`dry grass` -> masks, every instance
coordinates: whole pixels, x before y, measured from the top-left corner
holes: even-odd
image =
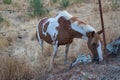
[[[7,48],[9,43],[7,39],[1,36],[0,37],[0,48],[1,50],[5,48]]]
[[[111,6],[107,4],[106,4],[102,6],[102,10],[105,14],[105,12],[109,12],[111,10]],[[99,12],[99,6],[95,6],[97,7],[94,7],[92,11],[95,12]]]
[[[9,32],[9,34],[6,34],[6,37],[9,42],[10,43],[14,43],[16,40],[18,36],[18,33],[16,32]]]
[[[120,36],[119,33],[120,35],[119,29],[120,31],[120,28],[117,28],[118,30],[113,29],[109,28],[107,29],[106,30],[107,34],[106,32],[106,37],[107,43],[108,43],[114,40]]]
[[[106,1],[102,2],[102,9],[104,13],[107,12],[111,11],[115,11],[120,10],[120,3],[119,5],[120,1],[118,0],[104,0]],[[97,4],[96,7],[93,8],[94,13],[95,12],[99,12],[99,6]]]
[[[26,79],[24,80],[29,79],[33,78],[32,77],[32,71],[29,65],[25,63],[26,64],[22,64],[24,61],[24,59],[19,59],[14,57],[4,56],[0,56],[0,72],[1,76],[0,74],[0,80],[17,80],[15,79],[21,80]]]
[[[2,2],[1,1],[2,5],[1,3],[0,10],[6,10],[4,9],[8,10],[10,9],[14,10],[12,9],[17,10],[28,9],[26,8],[30,5],[29,4],[26,0],[15,1],[17,0],[12,0],[12,3],[9,5],[2,4],[4,3]]]
[[[3,35],[0,35],[0,49],[3,50],[7,48],[10,44],[15,42],[17,38],[17,33],[15,32],[9,32],[9,34],[3,33]]]
[[[4,17],[2,22],[0,22],[0,30],[5,30],[9,28],[11,24],[10,25],[10,21],[5,19]]]

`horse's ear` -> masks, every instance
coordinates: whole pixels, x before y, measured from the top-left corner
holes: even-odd
[[[90,38],[94,37],[95,31],[90,32],[86,33],[87,37]]]
[[[104,31],[102,30],[101,30],[96,33],[100,34]]]

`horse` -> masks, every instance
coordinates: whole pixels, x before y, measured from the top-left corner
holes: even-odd
[[[80,20],[79,18],[75,17],[66,11],[61,11],[54,17],[49,17],[51,18],[44,17],[46,18],[41,19],[36,28],[36,36],[39,43],[41,47],[42,51],[43,54],[43,41],[47,42],[47,43],[52,45],[53,49],[52,56],[50,62],[50,64],[53,68],[54,66],[54,59],[57,53],[58,47],[61,45],[66,45],[65,54],[65,62],[63,63],[67,63],[67,57],[69,49],[70,44],[72,43],[74,38],[80,38],[88,41],[87,42],[88,47],[90,50],[93,56],[93,61],[103,61],[102,45],[102,41],[100,35],[102,32],[102,30],[98,31],[98,32],[90,25]]]

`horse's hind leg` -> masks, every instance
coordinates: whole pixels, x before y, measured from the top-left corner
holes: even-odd
[[[70,45],[71,44],[67,44],[66,46],[65,53],[65,60],[64,64],[67,64],[67,58]]]

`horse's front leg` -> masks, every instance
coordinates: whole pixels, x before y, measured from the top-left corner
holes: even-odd
[[[53,51],[51,59],[50,66],[51,69],[54,68],[54,59],[57,53],[58,47],[58,42],[56,40],[56,42],[53,46],[52,44],[53,48]]]
[[[68,53],[70,45],[71,44],[67,44],[66,46],[65,53],[65,59],[64,64],[67,64],[68,63],[67,60]]]

